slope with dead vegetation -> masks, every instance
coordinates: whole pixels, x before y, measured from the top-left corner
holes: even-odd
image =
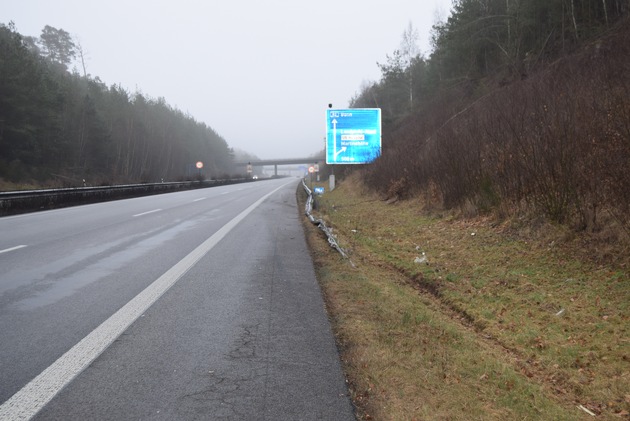
[[[578,230],[600,231],[612,239],[627,240],[630,235],[630,93],[630,26],[626,20],[608,34],[583,46],[578,52],[558,60],[525,79],[491,89],[485,95],[457,108],[455,94],[442,96],[429,106],[410,116],[401,124],[385,132],[383,157],[364,170],[364,179],[371,189],[403,198],[421,194],[436,205],[451,209],[461,209],[470,214],[499,212],[507,216],[533,214]]]

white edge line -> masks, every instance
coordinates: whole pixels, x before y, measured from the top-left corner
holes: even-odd
[[[2,250],[0,250],[0,254],[9,252],[13,251],[27,247],[26,245],[19,245],[14,247]]]
[[[206,197],[201,197],[203,198],[199,198],[192,201],[194,202],[197,202],[202,201],[206,199]]]
[[[137,217],[142,216],[153,213],[161,211],[163,209],[157,209],[153,210],[137,214],[133,215],[133,217]]]
[[[287,182],[262,197],[226,224],[200,245],[171,268],[69,350],[57,360],[0,406],[0,420],[28,420],[35,416],[62,388],[67,385],[101,354],[122,333],[222,239],[250,213],[270,196],[288,184]]]

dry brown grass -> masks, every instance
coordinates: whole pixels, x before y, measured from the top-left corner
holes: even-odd
[[[585,239],[551,226],[538,228],[536,234],[485,218],[466,219],[423,215],[421,203],[415,200],[387,204],[363,191],[358,180],[351,178],[318,200],[320,210],[357,267],[353,268],[331,251],[314,228],[307,229],[322,286],[336,330],[359,418],[383,420],[472,419],[591,419],[579,405],[603,419],[628,418],[630,410],[629,283],[627,256],[619,255],[609,265],[588,257]],[[429,264],[413,262],[424,254]]]
[[[41,188],[37,185],[33,183],[23,182],[25,183],[13,183],[0,178],[0,192],[5,191],[31,190]]]

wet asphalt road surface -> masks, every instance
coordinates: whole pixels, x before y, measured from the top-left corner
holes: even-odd
[[[24,393],[23,401],[42,399],[32,394],[60,387],[33,418],[42,420],[129,419],[184,420],[355,420],[331,330],[306,244],[295,199],[297,180],[273,180],[238,186],[227,186],[0,219],[0,379],[0,414],[11,414],[7,401],[31,381],[102,324],[110,323],[111,316],[196,252],[195,262],[185,267],[168,288],[117,335],[62,388],[47,379],[36,392]],[[207,246],[207,240],[222,233],[217,242]],[[254,203],[277,188],[254,208]]]

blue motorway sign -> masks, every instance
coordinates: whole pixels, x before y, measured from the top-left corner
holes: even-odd
[[[381,155],[381,110],[377,108],[369,109],[358,109],[328,109],[326,116],[326,164],[363,164],[371,162]]]

